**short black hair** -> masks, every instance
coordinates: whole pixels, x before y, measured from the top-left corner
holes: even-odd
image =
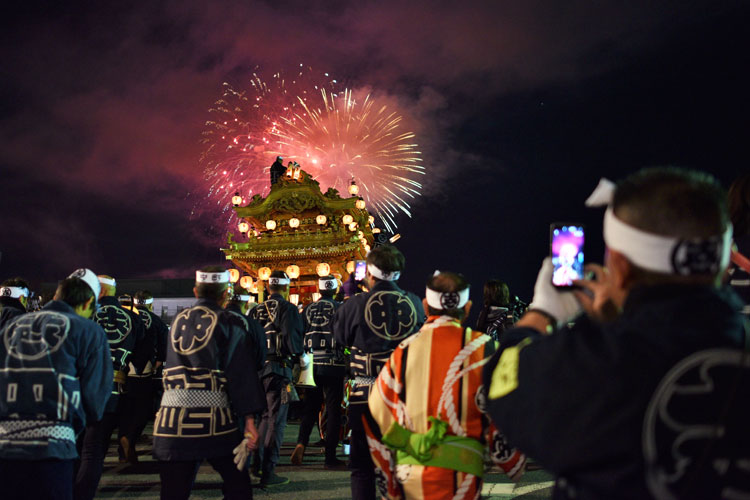
[[[381,245],[371,250],[366,257],[366,262],[373,265],[385,273],[400,272],[404,270],[405,266],[405,258],[401,252],[393,245]]]
[[[441,271],[440,274],[431,276],[427,283],[427,287],[438,292],[459,292],[470,286],[467,280],[462,274],[448,271]],[[459,320],[463,320],[465,316],[465,310],[461,308],[447,309],[449,310],[438,309],[428,306],[428,312],[431,316],[436,315],[440,316],[445,315],[455,318]]]
[[[483,293],[484,305],[489,306],[499,306],[508,307],[510,300],[510,294],[508,285],[500,280],[494,279],[485,282]]]
[[[290,279],[286,272],[278,270],[273,270],[269,278],[281,278]],[[284,291],[288,289],[289,285],[273,285],[269,284],[268,287],[271,292],[280,292]]]
[[[59,282],[54,296],[54,300],[58,300],[63,302],[74,308],[84,304],[93,296],[96,302],[93,291],[87,283],[79,278],[75,277],[69,277]]]
[[[730,217],[734,228],[734,234],[738,236],[745,236],[750,235],[750,174],[745,174],[736,179],[730,186],[728,194],[728,201]]]
[[[15,277],[7,279],[0,284],[0,286],[5,287],[16,287],[30,289],[29,285],[27,281],[20,277]]]
[[[196,283],[196,293],[199,298],[214,301],[218,303],[221,299],[228,285],[227,283]],[[220,273],[226,271],[224,267],[216,265],[208,266],[200,269],[201,272],[212,273]]]

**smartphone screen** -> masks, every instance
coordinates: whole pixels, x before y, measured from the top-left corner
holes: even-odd
[[[365,279],[366,273],[366,261],[362,260],[357,260],[355,270],[355,281],[360,281]]]
[[[559,223],[551,224],[550,232],[551,236],[551,255],[553,266],[552,284],[557,287],[573,287],[573,280],[583,279],[584,273],[584,229],[582,225]]]

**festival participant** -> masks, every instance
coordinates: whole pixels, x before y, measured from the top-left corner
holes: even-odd
[[[239,285],[235,283],[233,294],[224,307],[226,311],[230,312],[241,324],[246,333],[247,345],[251,353],[256,361],[255,365],[259,367],[264,366],[267,353],[265,334],[263,328],[258,321],[248,317],[252,297],[247,291]]]
[[[278,460],[289,407],[289,394],[288,387],[291,381],[293,360],[303,352],[303,327],[302,320],[295,305],[288,301],[290,280],[284,271],[272,271],[268,281],[268,289],[270,293],[267,299],[251,311],[251,318],[258,321],[265,331],[267,352],[266,361],[260,372],[266,396],[267,407],[263,413],[259,429],[261,441],[254,458],[253,471],[260,474],[260,488],[288,483],[289,479],[275,474],[274,470]]]
[[[195,306],[181,311],[176,317],[171,326],[164,373],[164,393],[154,426],[154,457],[160,461],[161,499],[188,499],[200,463],[206,459],[223,479],[222,493],[227,500],[252,498],[252,485],[244,467],[245,458],[256,446],[258,435],[253,416],[262,410],[263,404],[262,390],[253,358],[245,347],[245,332],[230,315],[221,309],[220,304],[226,301],[230,292],[229,272],[218,266],[210,266],[196,272],[195,295],[198,300]],[[237,418],[245,423],[243,440],[238,427]]]
[[[111,392],[113,372],[107,338],[100,325],[88,320],[96,309],[99,285],[96,275],[89,269],[80,269],[58,284],[53,301],[46,304],[42,310],[15,318],[0,333],[0,472],[0,497],[6,500],[23,499],[71,499],[73,492],[73,463],[77,455],[76,436],[87,424],[100,419]]]
[[[318,279],[318,290],[321,295],[320,299],[306,307],[303,312],[305,335],[304,340],[306,352],[313,354],[313,376],[316,386],[305,389],[305,399],[302,419],[295,449],[291,456],[291,463],[296,466],[301,464],[314,423],[318,420],[321,404],[325,402],[326,421],[325,442],[325,460],[324,464],[326,468],[341,468],[346,464],[335,456],[341,430],[341,406],[346,368],[343,350],[334,342],[332,326],[334,315],[340,304],[333,299],[338,287],[338,282],[332,274]]]
[[[484,301],[482,310],[477,321],[476,330],[487,334],[495,341],[499,341],[502,334],[505,330],[513,325],[514,321],[513,311],[511,309],[509,288],[506,284],[499,280],[492,279],[485,283],[483,293],[483,297]]]
[[[9,321],[17,316],[25,313],[30,295],[29,287],[27,282],[20,277],[5,280],[0,286],[0,329],[6,325]]]
[[[125,408],[120,396],[125,390],[128,369],[131,363],[141,371],[153,352],[153,345],[145,341],[145,327],[138,314],[122,307],[116,297],[116,282],[113,277],[99,274],[98,279],[101,287],[99,306],[92,319],[102,327],[108,339],[114,370],[114,382],[111,396],[106,407],[101,421],[89,423],[79,443],[81,457],[76,474],[74,489],[75,500],[90,500],[94,498],[102,473],[104,460],[112,433],[123,421],[126,415]]]
[[[730,187],[728,195],[730,216],[734,229],[734,241],[736,248],[732,255],[732,263],[730,267],[730,284],[744,302],[743,314],[750,319],[750,174],[746,174],[736,179]]]
[[[148,421],[154,414],[154,401],[157,391],[154,378],[165,360],[166,340],[169,330],[165,323],[156,315],[152,312],[153,306],[153,295],[148,291],[138,291],[132,299],[133,305],[133,311],[138,313],[145,327],[144,349],[150,349],[151,353],[142,369],[130,363],[127,377],[126,392],[122,395],[123,401],[123,414],[118,431],[119,452],[121,461],[126,461],[133,464],[138,462],[135,444],[142,433]]]
[[[362,418],[370,418],[367,402],[370,390],[380,370],[399,343],[419,329],[426,319],[419,299],[415,294],[401,290],[396,283],[405,267],[405,259],[399,250],[390,244],[374,248],[366,257],[367,267],[366,280],[370,291],[353,296],[343,303],[334,316],[334,338],[339,345],[351,349],[349,368],[350,374],[355,378],[354,387],[349,397],[348,417],[351,430],[351,450],[350,461],[352,497],[356,500],[375,499],[375,480],[374,467],[369,451]]]
[[[275,162],[271,165],[270,170],[270,180],[272,186],[277,183],[279,178],[285,174],[286,168],[283,164],[283,156],[277,156]]]
[[[748,341],[736,294],[717,286],[729,262],[732,230],[727,211],[725,194],[713,178],[700,172],[663,168],[643,170],[614,185],[603,180],[587,204],[608,204],[602,228],[607,249],[605,267],[590,265],[597,279],[576,281],[583,291],[559,292],[551,286],[552,262],[546,258],[537,279],[532,304],[515,329],[507,331],[500,349],[484,369],[484,384],[488,388],[488,409],[494,422],[513,443],[557,476],[553,499],[738,498],[750,496],[750,473],[742,464],[750,447],[750,437],[747,430],[749,386],[738,377],[747,377],[748,357],[742,350]],[[576,318],[582,307],[586,314]]]
[[[490,336],[461,326],[470,310],[469,284],[461,274],[436,271],[427,284],[423,306],[428,318],[419,333],[406,339],[397,347],[380,373],[369,397],[369,408],[373,419],[365,423],[371,455],[378,470],[380,495],[390,499],[474,499],[481,493],[485,451],[516,482],[524,472],[525,455],[508,447],[503,437],[490,423],[486,412],[486,393],[481,384],[481,368],[495,351],[495,343]]]

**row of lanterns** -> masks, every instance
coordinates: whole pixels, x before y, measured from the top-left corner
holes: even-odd
[[[342,217],[342,223],[347,226],[348,226],[349,230],[354,231],[358,228],[358,224],[354,220],[353,215],[347,214]],[[243,235],[248,232],[250,227],[248,222],[243,220],[238,224],[238,228]],[[277,225],[276,220],[269,220],[265,222],[266,229],[272,231],[276,229]],[[298,228],[300,224],[300,220],[294,216],[293,218],[289,219],[289,226],[292,228]],[[321,214],[316,217],[316,222],[320,225],[325,225],[327,221],[327,217]],[[369,216],[368,221],[371,225],[374,224],[374,216]]]

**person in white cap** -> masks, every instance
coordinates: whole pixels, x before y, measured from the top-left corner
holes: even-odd
[[[295,305],[288,301],[290,282],[289,276],[283,271],[272,271],[268,281],[268,289],[270,293],[267,299],[251,311],[250,318],[258,321],[265,331],[267,352],[266,360],[260,374],[265,391],[267,406],[263,414],[259,429],[262,440],[255,455],[252,471],[260,476],[260,487],[274,486],[287,483],[290,479],[275,474],[274,470],[278,461],[289,405],[289,392],[288,388],[292,378],[292,367],[296,359],[303,351],[303,328],[302,319]]]
[[[244,465],[248,455],[254,449],[258,440],[258,432],[254,423],[255,415],[262,411],[264,403],[263,389],[258,376],[255,361],[246,347],[245,331],[221,306],[231,293],[229,272],[220,266],[208,266],[196,272],[194,294],[198,300],[195,306],[181,311],[175,318],[171,326],[163,377],[164,393],[154,426],[154,457],[160,461],[161,496],[163,500],[188,500],[200,464],[206,459],[221,476],[223,497],[228,500],[252,499],[252,486]],[[237,423],[243,421],[244,439]]]
[[[90,269],[79,269],[58,285],[54,298],[39,311],[16,317],[0,331],[0,495],[4,500],[25,499],[71,499],[73,494],[74,462],[77,457],[76,436],[81,433],[87,424],[98,421],[102,416],[112,388],[113,370],[107,338],[101,327],[89,319],[96,309],[99,286],[96,276]]]
[[[348,421],[351,428],[350,451],[350,461],[352,498],[356,500],[375,500],[376,491],[374,466],[370,455],[363,420],[371,418],[366,401],[378,374],[395,348],[405,339],[419,330],[426,318],[421,301],[416,294],[402,290],[397,283],[405,267],[405,257],[394,245],[383,245],[373,249],[366,257],[367,269],[366,276],[369,292],[357,294],[345,301],[335,314],[333,329],[336,343],[351,350],[349,365],[350,374],[354,379],[354,386],[349,396]]]
[[[265,363],[267,347],[264,329],[257,320],[250,318],[248,314],[252,297],[249,292],[238,284],[235,284],[233,294],[224,305],[224,309],[239,321],[246,333],[247,345],[256,362],[256,366],[263,366]]]
[[[553,499],[742,498],[750,497],[750,470],[745,466],[750,448],[749,405],[750,342],[736,295],[719,284],[729,262],[731,233],[725,193],[711,175],[674,168],[643,169],[615,185],[603,180],[586,204],[607,205],[603,227],[606,267],[590,265],[596,279],[576,281],[579,291],[559,292],[551,286],[552,265],[548,257],[539,272],[530,309],[505,335],[499,350],[483,371],[490,413],[494,423],[506,433],[508,440],[557,476]]]
[[[28,283],[20,277],[5,280],[0,286],[0,329],[13,318],[26,312],[27,305],[31,294]]]
[[[81,438],[81,458],[77,468],[74,489],[75,500],[91,500],[95,496],[103,469],[103,464],[111,436],[115,428],[119,427],[127,413],[120,396],[124,393],[131,364],[141,371],[145,366],[154,350],[153,344],[147,344],[145,336],[145,326],[137,313],[122,307],[116,297],[116,282],[113,277],[99,274],[98,279],[101,289],[99,300],[99,307],[91,318],[102,327],[108,339],[114,370],[114,381],[111,394],[104,415],[100,421],[89,424]]]

